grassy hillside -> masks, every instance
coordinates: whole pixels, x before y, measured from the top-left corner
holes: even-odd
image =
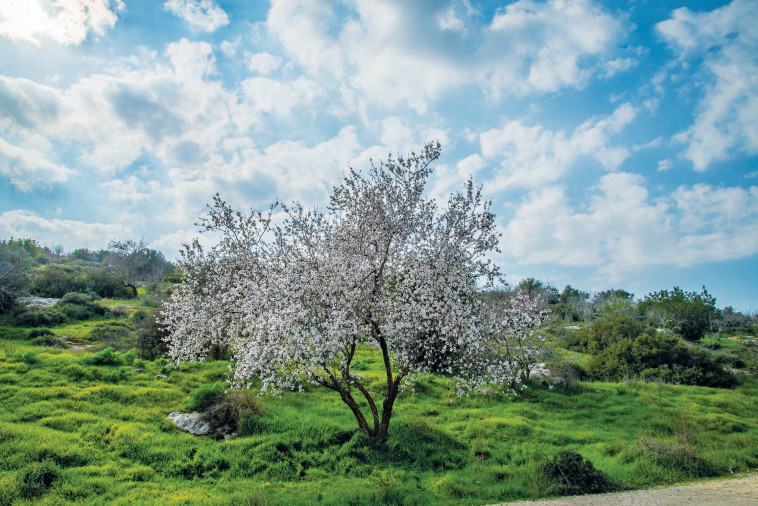
[[[388,445],[373,449],[356,429],[355,420],[336,394],[319,388],[260,400],[263,413],[245,420],[245,436],[229,440],[192,436],[177,430],[165,415],[184,408],[190,392],[201,385],[225,380],[226,362],[185,365],[177,370],[166,368],[163,358],[152,362],[136,360],[133,353],[116,353],[103,360],[92,360],[101,343],[87,349],[52,349],[29,345],[25,330],[0,325],[0,505],[29,501],[134,504],[218,503],[237,504],[322,503],[335,504],[473,504],[543,497],[556,491],[541,475],[540,466],[562,449],[578,452],[623,487],[641,487],[758,468],[758,382],[750,379],[734,390],[635,382],[611,383],[572,382],[566,390],[551,390],[543,383],[535,383],[520,398],[510,399],[498,395],[457,398],[447,382],[435,376],[424,377],[397,402]],[[372,388],[380,388],[380,356],[372,349],[360,351],[361,374],[377,380]],[[85,344],[94,321],[53,327],[54,334]]]

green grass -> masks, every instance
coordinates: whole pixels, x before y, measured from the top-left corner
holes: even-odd
[[[263,414],[246,420],[246,431],[251,435],[227,441],[192,436],[177,430],[165,415],[184,408],[190,393],[201,385],[224,380],[228,371],[225,361],[184,365],[164,379],[155,376],[167,372],[162,360],[140,364],[141,373],[132,365],[89,365],[92,350],[50,350],[32,346],[6,329],[0,349],[0,504],[27,501],[100,503],[219,504],[480,504],[544,497],[550,493],[549,485],[539,478],[539,466],[561,450],[577,451],[613,480],[627,487],[645,487],[758,468],[758,382],[751,380],[734,390],[642,383],[574,383],[564,392],[536,384],[516,400],[499,396],[457,397],[445,380],[432,375],[420,377],[411,396],[410,390],[397,401],[387,444],[373,449],[357,431],[354,418],[336,394],[317,387],[262,399]],[[381,389],[381,358],[375,350],[363,349],[356,356],[370,389]],[[86,340],[95,321],[54,327],[55,334]],[[49,469],[50,483],[35,488],[32,481]]]

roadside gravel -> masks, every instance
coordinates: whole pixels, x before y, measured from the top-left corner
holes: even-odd
[[[563,505],[581,505],[602,506],[607,505],[620,506],[653,505],[676,505],[699,506],[703,505],[734,506],[758,506],[758,473],[752,473],[729,479],[717,479],[678,486],[605,494],[588,495],[536,501],[509,502],[509,506],[518,505],[552,506]]]

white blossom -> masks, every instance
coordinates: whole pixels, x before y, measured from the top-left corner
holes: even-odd
[[[278,393],[310,381],[337,392],[353,412],[361,430],[375,442],[386,440],[393,404],[403,381],[413,374],[438,370],[456,379],[465,391],[503,377],[503,362],[496,357],[501,345],[490,321],[483,318],[485,306],[479,299],[478,283],[494,283],[500,274],[487,255],[497,249],[499,235],[488,203],[471,181],[441,208],[422,193],[440,151],[439,144],[427,144],[421,153],[373,164],[364,175],[351,168],[345,178],[335,187],[327,211],[307,210],[298,205],[276,204],[266,212],[236,213],[218,195],[202,223],[204,229],[222,234],[219,244],[206,253],[197,242],[185,248],[183,266],[188,277],[185,285],[175,291],[162,316],[170,331],[170,357],[176,362],[201,359],[212,346],[230,346],[234,359],[233,384],[242,388],[257,378],[262,384],[261,391]],[[355,352],[361,344],[379,348],[383,358],[386,394],[379,400],[350,369]],[[355,400],[362,395],[368,403],[370,414],[363,413]],[[284,214],[285,220],[274,227],[272,217],[276,211]]]

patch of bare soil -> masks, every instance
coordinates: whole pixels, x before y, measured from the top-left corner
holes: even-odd
[[[527,501],[508,503],[512,505],[529,505],[546,506],[569,505],[583,505],[602,506],[606,505],[621,506],[646,505],[672,505],[703,506],[708,505],[729,506],[758,505],[758,473],[752,473],[729,479],[717,479],[677,486],[616,493],[579,496],[537,501]]]

